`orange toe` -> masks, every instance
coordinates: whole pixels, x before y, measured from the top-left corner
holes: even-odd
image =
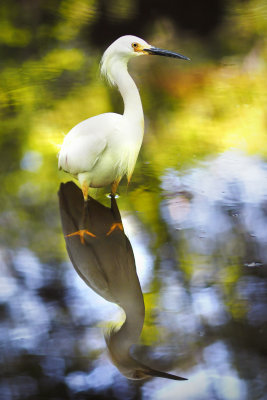
[[[84,236],[87,235],[91,236],[92,237],[96,237],[96,235],[95,235],[89,231],[85,229],[81,230],[80,230],[67,235],[64,237],[68,237],[79,236],[82,244],[86,243],[85,242]]]
[[[123,227],[122,223],[120,222],[116,222],[118,223],[113,223],[111,226],[110,230],[106,233],[107,236],[111,234],[114,230],[118,229],[122,231],[124,230]]]

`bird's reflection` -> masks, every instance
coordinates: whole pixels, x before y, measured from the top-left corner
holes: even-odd
[[[130,353],[131,346],[138,342],[144,323],[145,310],[143,296],[136,270],[134,255],[131,245],[123,230],[121,218],[115,198],[111,196],[111,208],[106,207],[90,197],[87,206],[86,218],[84,220],[84,203],[82,193],[78,187],[72,182],[60,185],[59,199],[62,227],[69,256],[74,267],[81,278],[97,293],[108,301],[115,303],[125,311],[125,321],[119,329],[112,328],[105,336],[106,342],[111,360],[121,373],[130,379],[143,379],[150,376],[154,376],[177,380],[186,380],[174,375],[152,369],[133,358]],[[95,233],[96,237],[84,234],[82,242],[80,237],[70,235],[79,230],[82,222],[85,229],[89,226]]]

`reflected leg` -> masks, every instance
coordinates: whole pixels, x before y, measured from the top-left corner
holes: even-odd
[[[82,227],[85,227],[86,223],[86,221],[88,218],[88,201],[89,203],[88,197],[89,183],[84,181],[82,184],[82,191],[84,200],[84,204],[82,218]],[[82,244],[85,244],[85,240],[83,236],[88,235],[92,237],[96,237],[96,235],[95,235],[87,229],[84,228],[77,231],[67,235],[65,236],[68,237],[79,236]]]
[[[111,195],[111,209],[113,213],[115,221],[111,226],[109,231],[105,234],[108,236],[115,230],[118,229],[122,231],[124,231],[124,230],[117,204],[115,197],[115,193],[112,192]],[[116,190],[118,185],[117,183]]]

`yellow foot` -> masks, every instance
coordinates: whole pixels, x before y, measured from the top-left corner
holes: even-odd
[[[123,227],[122,223],[120,222],[116,222],[118,223],[113,223],[109,231],[109,232],[106,233],[107,236],[111,234],[115,229],[118,229],[122,231],[124,230]]]
[[[85,229],[81,230],[80,230],[67,235],[65,237],[79,236],[82,244],[86,243],[85,242],[84,237],[86,235],[88,235],[92,237],[96,237],[96,235],[95,235],[89,231]]]

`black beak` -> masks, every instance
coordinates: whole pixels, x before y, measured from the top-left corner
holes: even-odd
[[[187,378],[180,377],[169,373],[156,370],[152,369],[153,368],[149,368],[144,372],[149,376],[151,376],[164,378],[174,380],[178,380],[182,381],[183,380],[187,380]]]
[[[173,52],[166,50],[154,47],[151,47],[147,49],[143,49],[143,51],[151,55],[158,55],[168,57],[177,58],[186,60],[190,61],[190,58],[189,58],[178,53]]]

